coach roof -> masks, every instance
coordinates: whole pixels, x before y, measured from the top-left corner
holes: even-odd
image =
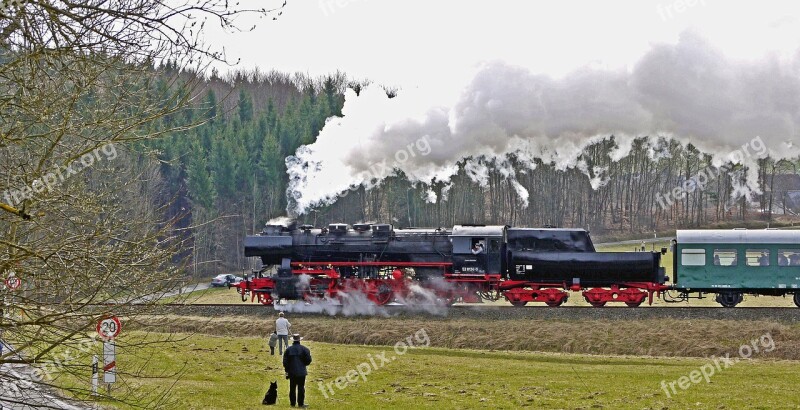
[[[727,243],[734,244],[738,243],[747,244],[791,244],[800,245],[800,230],[776,230],[772,229],[760,230],[732,229],[734,230],[678,230],[676,236],[679,244],[704,244]]]

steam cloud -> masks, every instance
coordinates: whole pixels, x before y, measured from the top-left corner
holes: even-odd
[[[395,316],[403,312],[422,312],[437,316],[446,316],[448,311],[445,301],[439,299],[433,291],[424,288],[417,284],[412,284],[408,287],[411,293],[409,301],[399,296],[395,296],[395,301],[386,306],[379,306],[372,302],[366,294],[356,291],[339,292],[339,299],[322,298],[306,302],[300,300],[282,305],[276,301],[274,306],[277,310],[298,313],[311,313],[326,314],[330,316],[342,315],[347,317],[356,316],[379,316],[386,317]],[[310,276],[301,275],[301,283],[305,277],[306,288]],[[447,283],[442,279],[442,283]],[[386,307],[391,305],[391,309]]]
[[[268,225],[276,225],[280,226],[289,227],[293,220],[291,218],[284,216],[280,216],[271,219],[265,224]]]
[[[512,155],[532,169],[534,157],[553,163],[560,169],[574,167],[591,174],[577,158],[585,146],[614,134],[617,147],[610,157],[616,161],[628,155],[633,137],[662,136],[693,144],[705,152],[714,153],[717,166],[729,160],[725,155],[759,136],[768,148],[761,154],[781,158],[795,157],[800,151],[794,143],[800,118],[800,52],[789,60],[770,55],[758,61],[732,61],[695,34],[686,32],[675,45],[656,45],[630,70],[609,71],[586,68],[557,79],[498,62],[485,64],[450,106],[433,106],[419,91],[407,90],[391,100],[378,88],[365,89],[359,97],[348,89],[342,117],[329,118],[315,143],[300,148],[286,160],[290,182],[287,191],[290,215],[302,214],[312,206],[330,203],[347,190],[361,185],[370,188],[401,170],[412,183],[447,182],[458,170],[457,162],[464,161],[465,172],[476,182],[485,186],[490,168],[500,170],[525,202],[529,194],[517,180],[509,159]],[[423,155],[418,144],[424,138],[430,151]],[[748,185],[756,191],[754,166]],[[749,166],[755,164],[756,156],[741,158]],[[590,182],[595,189],[605,182],[597,177]],[[438,200],[431,190],[428,200]],[[604,170],[591,170],[594,175]]]

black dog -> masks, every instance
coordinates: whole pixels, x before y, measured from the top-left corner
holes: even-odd
[[[270,386],[262,402],[263,405],[272,405],[276,404],[277,398],[277,381],[270,382]]]

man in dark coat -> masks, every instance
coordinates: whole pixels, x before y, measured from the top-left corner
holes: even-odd
[[[306,366],[310,365],[312,360],[310,352],[308,348],[300,344],[302,337],[298,334],[294,334],[292,338],[293,342],[292,346],[288,347],[283,356],[283,364],[287,377],[290,382],[290,389],[289,396],[291,406],[299,405],[301,407],[308,407],[304,404],[305,394],[305,381],[307,374]]]

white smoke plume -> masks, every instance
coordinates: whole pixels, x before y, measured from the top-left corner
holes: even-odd
[[[289,312],[304,313],[319,313],[334,316],[340,314],[347,317],[354,316],[379,316],[388,317],[390,315],[386,308],[377,305],[368,298],[365,294],[355,291],[350,291],[346,292],[339,292],[339,299],[333,299],[323,298],[306,301],[299,300],[283,305],[276,303],[274,307],[278,310]]]
[[[277,310],[296,313],[309,313],[326,314],[330,316],[342,315],[347,317],[356,316],[378,316],[387,317],[399,314],[403,312],[423,312],[438,316],[447,316],[448,307],[446,302],[438,298],[434,291],[423,287],[413,282],[409,287],[410,294],[407,299],[396,295],[394,301],[385,306],[376,305],[365,293],[354,290],[339,292],[338,299],[318,298],[307,301],[299,300],[281,304],[276,301],[273,306]],[[443,289],[447,286],[451,286],[441,279],[441,285],[436,285],[438,289]]]
[[[631,70],[608,70],[584,68],[558,79],[498,62],[485,64],[450,105],[431,106],[422,90],[404,90],[390,100],[378,86],[363,90],[360,96],[348,90],[342,117],[329,118],[315,143],[300,148],[286,160],[290,181],[288,190],[290,214],[302,214],[312,206],[329,203],[351,187],[372,187],[399,170],[412,182],[428,184],[438,181],[447,182],[458,170],[457,162],[466,161],[466,173],[479,184],[486,185],[489,166],[504,173],[524,202],[529,194],[517,180],[509,161],[511,156],[532,168],[535,157],[563,169],[582,166],[576,160],[585,146],[614,134],[617,147],[610,157],[615,161],[628,155],[633,137],[663,136],[691,143],[704,151],[721,157],[758,136],[765,142],[767,154],[777,158],[795,157],[800,151],[796,141],[800,116],[800,52],[788,60],[770,55],[756,61],[731,61],[697,35],[684,32],[677,44],[654,45]],[[588,174],[595,189],[607,183],[602,169]],[[755,164],[756,156],[741,159],[748,165]],[[754,168],[748,185],[755,189]]]
[[[273,306],[276,310],[280,311],[296,313],[307,313],[326,314],[330,316],[335,316],[341,308],[341,303],[335,300],[327,299],[319,299],[308,302],[301,300],[281,304],[276,301]]]
[[[310,288],[310,284],[312,277],[306,274],[302,274],[297,277],[298,281],[296,287],[298,291],[303,292]]]
[[[416,283],[409,284],[410,293],[407,299],[400,297],[396,298],[398,302],[403,305],[406,310],[414,312],[425,312],[432,315],[443,316],[447,316],[448,307],[447,302],[439,298],[433,290],[425,288]]]
[[[266,224],[267,225],[271,225],[288,227],[293,221],[291,218],[284,216],[281,216],[270,219]]]

